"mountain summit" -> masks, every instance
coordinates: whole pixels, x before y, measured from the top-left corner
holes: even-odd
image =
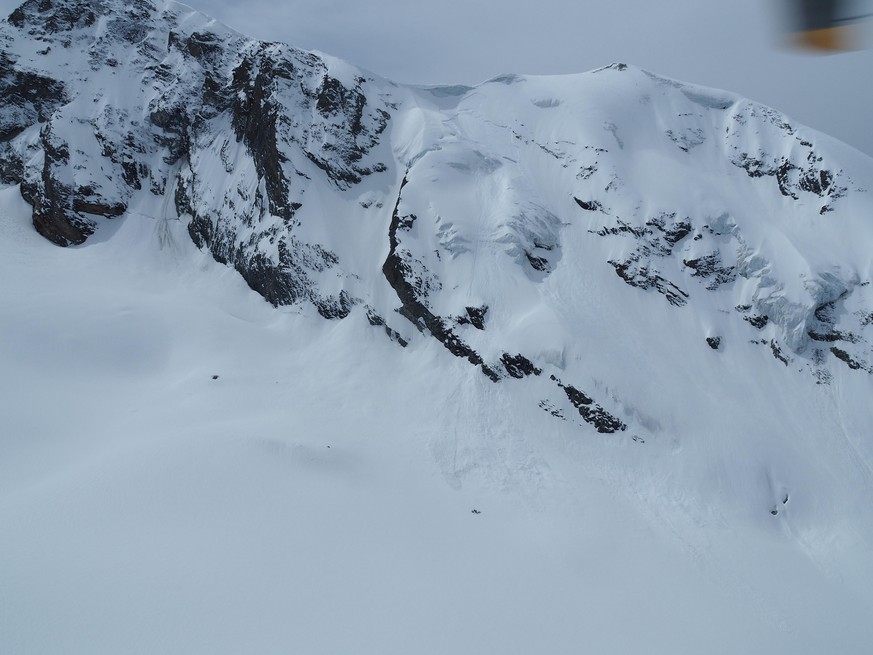
[[[2,182],[19,185],[38,232],[59,245],[82,245],[106,219],[183,221],[193,242],[239,272],[253,289],[274,305],[312,304],[325,319],[344,319],[356,305],[402,345],[412,327],[439,340],[449,351],[474,363],[492,380],[542,375],[544,365],[567,406],[604,433],[625,429],[627,424],[568,380],[556,379],[565,342],[548,337],[576,322],[560,320],[581,311],[584,323],[597,319],[585,289],[596,285],[621,304],[656,295],[663,306],[652,308],[674,322],[701,321],[696,343],[729,353],[731,341],[758,342],[762,356],[828,381],[833,360],[856,371],[873,372],[873,292],[869,285],[869,242],[849,235],[870,234],[871,202],[862,184],[871,179],[870,162],[798,125],[776,111],[726,93],[683,84],[622,64],[570,77],[501,76],[475,87],[403,88],[335,60],[276,44],[250,40],[179,4],[32,0],[13,12],[0,33]]]
[[[576,472],[609,480],[604,499],[627,493],[634,520],[617,529],[625,545],[653,525],[681,543],[682,563],[712,552],[715,570],[746,536],[768,554],[740,577],[756,590],[763,635],[772,624],[796,626],[789,644],[808,644],[809,614],[796,601],[771,609],[785,580],[827,580],[827,595],[854,609],[872,608],[870,585],[845,581],[870,575],[873,390],[873,160],[766,107],[727,92],[689,85],[622,63],[579,75],[547,77],[503,75],[474,86],[401,86],[330,57],[248,38],[183,5],[142,0],[29,0],[0,24],[0,200],[7,262],[24,237],[11,226],[26,212],[40,236],[62,248],[27,246],[57,266],[43,276],[39,260],[21,263],[43,285],[85,294],[85,283],[126,291],[109,273],[98,284],[99,253],[164,253],[195,268],[241,276],[262,306],[312,340],[312,349],[284,368],[257,349],[275,338],[267,318],[257,332],[243,319],[220,334],[263,368],[197,416],[216,433],[233,428],[255,440],[276,427],[261,419],[288,402],[300,412],[332,403],[311,426],[331,420],[407,451],[401,435],[427,434],[427,456],[453,490],[473,480],[530,499],[546,487],[580,498],[593,489]],[[276,436],[270,461],[307,461],[307,469],[367,484],[365,455],[327,464],[325,444],[290,446]],[[183,408],[208,394],[188,378],[194,364],[179,349],[179,366],[153,383],[156,396]],[[845,626],[835,613],[823,634],[862,639],[867,625]],[[17,316],[39,311],[9,287],[4,302]],[[396,471],[408,465],[383,444],[385,470]],[[463,567],[444,573],[461,587],[477,573]],[[275,399],[269,411],[238,409],[254,398]],[[75,260],[98,268],[62,278]],[[226,346],[206,328],[198,334],[217,351]],[[421,551],[437,555],[439,540],[420,539]],[[656,556],[652,564],[675,572],[672,556]],[[213,391],[226,381],[224,371],[208,371]],[[78,369],[53,403],[79,385]],[[724,583],[745,601],[745,582]],[[127,281],[153,275],[140,263]],[[477,505],[472,516],[486,526],[490,516]],[[120,318],[134,337],[157,343]],[[142,356],[143,371],[162,358]],[[175,317],[160,319],[182,335]],[[409,484],[432,484],[425,472]]]

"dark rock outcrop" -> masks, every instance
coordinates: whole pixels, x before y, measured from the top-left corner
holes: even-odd
[[[65,246],[82,244],[94,231],[94,221],[82,216],[73,208],[76,195],[71,185],[66,180],[70,156],[68,144],[53,132],[49,124],[41,131],[40,140],[44,155],[41,176],[37,179],[23,182],[21,186],[22,195],[33,207],[33,225],[40,234],[57,245]]]
[[[644,290],[653,289],[662,294],[670,304],[679,307],[686,305],[689,294],[680,288],[674,283],[664,278],[656,271],[651,270],[647,265],[640,265],[638,259],[633,256],[623,261],[610,260],[608,263],[613,266],[618,276],[630,286],[639,288]]]
[[[543,372],[538,368],[528,359],[520,354],[514,356],[504,353],[501,360],[508,374],[512,377],[519,379],[532,375],[538,376]]]
[[[13,11],[8,18],[9,23],[21,29],[29,29],[32,34],[44,33],[49,34],[55,34],[90,27],[96,22],[98,15],[95,9],[99,11],[103,3],[84,0],[29,0]]]
[[[733,282],[736,278],[736,270],[734,266],[723,266],[720,253],[714,252],[701,257],[683,260],[684,266],[693,270],[692,277],[699,277],[708,281],[706,288],[709,290],[716,290],[719,286]]]
[[[554,376],[550,376],[552,380],[556,382],[557,386],[562,389],[571,403],[577,410],[584,421],[594,426],[597,431],[604,434],[609,434],[626,430],[627,426],[621,421],[607,412],[604,408],[595,403],[593,399],[583,392],[573,386],[564,384]]]
[[[835,346],[830,349],[833,355],[845,363],[850,369],[855,370],[864,369],[864,365],[852,358],[849,353]]]
[[[728,142],[736,141],[729,158],[732,164],[742,169],[752,178],[773,178],[781,195],[799,201],[802,193],[809,193],[825,201],[818,213],[825,214],[831,211],[831,203],[845,195],[847,188],[840,180],[840,171],[834,171],[826,167],[823,159],[814,149],[812,143],[800,137],[794,127],[788,123],[784,117],[773,109],[746,102],[733,116],[734,125],[728,127]],[[769,125],[782,132],[786,144],[790,144],[792,148],[783,150],[783,154],[764,152],[763,148],[751,153],[737,144],[742,143],[741,132],[748,129],[749,124],[754,121]]]
[[[751,316],[744,316],[744,320],[755,328],[759,330],[763,329],[769,322],[769,317],[765,315],[753,315]]]
[[[480,307],[465,307],[466,314],[457,318],[456,323],[460,325],[467,324],[471,325],[479,330],[485,330],[485,318],[489,307],[483,305]]]
[[[583,201],[578,198],[574,197],[575,202],[583,209],[587,211],[598,211],[602,210],[602,206],[600,202],[596,201]]]
[[[367,319],[371,326],[383,327],[388,337],[403,347],[407,347],[408,343],[397,331],[388,326],[383,318],[377,314],[373,308],[367,306]]]
[[[0,51],[0,143],[10,140],[32,125],[38,123],[45,123],[56,109],[69,101],[62,82],[33,72],[17,68],[13,56],[7,52]]]
[[[772,353],[774,357],[788,367],[789,362],[789,358],[785,354],[781,348],[774,339],[771,339],[769,345]]]
[[[293,217],[294,209],[288,201],[289,187],[283,168],[286,159],[279,153],[279,137],[277,133],[277,122],[280,118],[280,107],[274,98],[278,85],[278,80],[293,81],[295,72],[292,62],[276,62],[268,54],[264,45],[255,53],[248,56],[234,69],[231,87],[232,107],[232,125],[238,140],[245,144],[254,161],[259,178],[264,179],[269,212],[288,221]]]
[[[0,144],[0,183],[5,184],[18,184],[22,182],[25,168],[24,163],[20,155],[6,144]]]
[[[420,330],[427,330],[453,354],[458,357],[464,358],[480,368],[485,375],[495,382],[499,381],[500,376],[493,368],[485,363],[481,356],[454,333],[445,320],[431,312],[422,301],[428,294],[427,287],[415,272],[410,264],[408,251],[401,250],[398,232],[401,228],[402,217],[400,212],[403,190],[408,183],[408,177],[403,178],[393,212],[389,232],[389,253],[382,267],[383,274],[400,299],[401,305],[399,312]]]
[[[655,258],[663,258],[673,255],[674,247],[693,232],[691,222],[687,219],[677,220],[676,213],[662,213],[647,220],[644,225],[632,225],[616,217],[614,226],[604,227],[594,233],[601,237],[614,236],[630,237],[637,241],[637,245],[633,252],[623,259],[613,259],[608,262],[614,269],[617,275],[630,286],[645,290],[652,289],[663,295],[671,305],[679,307],[686,305],[689,294],[673,282],[664,277],[655,263]]]

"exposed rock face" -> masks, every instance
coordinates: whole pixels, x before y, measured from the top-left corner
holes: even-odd
[[[821,215],[832,210],[830,202],[844,196],[848,189],[837,182],[837,174],[825,167],[823,158],[816,153],[811,142],[801,137],[782,115],[771,109],[747,103],[731,116],[735,125],[728,128],[729,141],[743,141],[743,133],[750,121],[762,121],[776,128],[783,134],[786,143],[793,143],[794,152],[790,155],[774,154],[761,148],[752,154],[736,145],[732,146],[731,163],[743,169],[752,178],[773,177],[781,194],[794,200],[799,200],[801,192],[812,194],[825,201],[820,208]]]
[[[595,427],[598,432],[609,434],[619,431],[624,431],[627,427],[624,423],[604,410],[601,406],[595,403],[591,397],[573,386],[564,384],[559,380],[553,377],[553,381],[564,391],[567,397],[583,419]]]
[[[8,19],[10,24],[21,29],[28,29],[28,33],[32,36],[65,33],[92,26],[98,18],[94,10],[106,9],[104,3],[69,0],[29,0],[11,13]]]
[[[67,50],[81,54],[80,69],[69,75],[78,82],[68,93],[64,81],[17,66],[10,52],[0,50],[0,89],[0,138],[5,152],[0,173],[5,182],[22,182],[23,193],[34,208],[34,227],[58,245],[82,244],[94,231],[98,217],[113,218],[124,214],[132,195],[145,187],[157,194],[172,193],[178,213],[190,217],[190,237],[219,261],[233,265],[257,292],[276,305],[311,300],[325,317],[343,317],[356,302],[346,291],[324,294],[314,289],[313,276],[337,265],[336,255],[319,243],[309,243],[293,235],[295,213],[302,207],[302,195],[314,176],[324,174],[337,188],[346,189],[370,175],[386,171],[387,165],[370,156],[391,118],[378,94],[365,95],[371,81],[355,72],[346,83],[333,76],[323,59],[285,46],[257,43],[221,28],[179,23],[182,6],[170,4],[161,9],[149,2],[120,3],[33,0],[13,12],[8,21],[24,38],[46,44],[44,51]],[[142,80],[130,86],[120,105],[104,101],[95,109],[81,107],[81,90],[121,76],[132,75]],[[247,159],[253,166],[253,175],[238,175],[222,198],[198,166],[217,153],[228,176]],[[34,124],[43,124],[37,148],[44,155],[39,166],[25,165],[21,150],[8,143]],[[79,142],[71,149],[64,137],[76,124],[77,139],[96,141],[96,148]],[[18,34],[5,30],[5,43]],[[229,123],[233,136],[224,134]],[[146,121],[134,117],[145,113]]]
[[[399,312],[414,324],[421,330],[426,330],[437,339],[454,355],[465,358],[475,365],[480,367],[483,373],[496,383],[500,378],[499,374],[490,366],[485,363],[481,356],[461,339],[450,327],[447,320],[434,314],[427,306],[429,297],[433,291],[439,289],[439,280],[429,277],[421,261],[415,259],[407,249],[402,249],[399,232],[411,230],[416,218],[413,214],[401,215],[402,191],[409,181],[404,177],[393,213],[389,234],[390,251],[382,267],[383,273],[401,301]]]
[[[532,374],[537,376],[542,373],[541,369],[537,368],[529,359],[520,354],[513,356],[505,352],[501,359],[505,368],[510,376],[516,378],[521,379]]]
[[[67,102],[63,83],[30,71],[20,70],[15,66],[16,61],[12,53],[0,50],[0,141],[7,142],[28,127],[36,123],[45,123],[56,109]]]
[[[37,231],[60,246],[85,244],[106,220],[180,221],[192,243],[235,271],[269,303],[316,311],[327,320],[360,316],[401,347],[432,336],[453,355],[474,365],[493,383],[536,388],[541,407],[552,416],[609,434],[626,432],[636,411],[608,381],[608,366],[590,372],[583,364],[607,345],[588,342],[585,335],[605,329],[638,329],[643,344],[649,325],[631,325],[615,307],[637,308],[667,331],[689,333],[688,346],[720,349],[723,337],[732,339],[716,362],[743,346],[754,347],[768,366],[808,369],[824,384],[836,370],[873,373],[873,297],[863,240],[835,238],[834,233],[870,230],[858,217],[871,210],[863,190],[807,129],[792,125],[778,112],[723,92],[684,85],[623,64],[558,82],[507,74],[476,87],[404,88],[329,58],[244,37],[181,5],[143,0],[29,0],[0,25],[0,184],[19,186]],[[621,361],[645,360],[644,344],[614,354]]]

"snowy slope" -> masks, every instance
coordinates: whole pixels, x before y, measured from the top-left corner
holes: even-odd
[[[0,26],[0,262],[0,652],[48,652],[692,652],[863,653],[873,637],[867,618],[873,610],[873,256],[873,160],[776,112],[726,92],[685,85],[624,64],[568,77],[503,76],[474,87],[400,87],[330,57],[248,39],[182,5],[44,0],[26,3]]]

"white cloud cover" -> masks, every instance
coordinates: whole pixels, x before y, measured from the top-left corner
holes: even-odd
[[[873,154],[873,135],[867,120],[873,112],[873,85],[869,84],[873,61],[873,50],[817,57],[779,47],[781,22],[771,0],[582,0],[544,0],[534,3],[511,0],[444,0],[439,3],[419,3],[406,0],[370,0],[367,4],[350,0],[254,0],[244,3],[227,0],[191,0],[194,7],[251,36],[290,43],[298,47],[326,52],[399,82],[424,83],[475,83],[502,73],[556,74],[581,72],[620,60],[681,80],[730,90],[779,109],[798,121],[836,137],[869,154]],[[7,14],[18,0],[0,0],[0,8]],[[856,0],[869,12],[871,0]]]
[[[827,56],[816,56],[780,48],[782,19],[771,0],[586,0],[541,0],[535,3],[512,0],[445,0],[440,3],[412,3],[405,0],[372,0],[366,4],[349,0],[297,0],[281,3],[253,0],[244,5],[226,0],[202,0],[197,7],[252,36],[289,42],[300,47],[324,51],[403,83],[475,83],[502,73],[560,74],[586,71],[619,60],[685,81],[727,89],[775,107],[801,122],[832,135],[872,155],[873,137],[867,119],[873,112],[873,86],[869,83],[873,62],[873,50]]]

